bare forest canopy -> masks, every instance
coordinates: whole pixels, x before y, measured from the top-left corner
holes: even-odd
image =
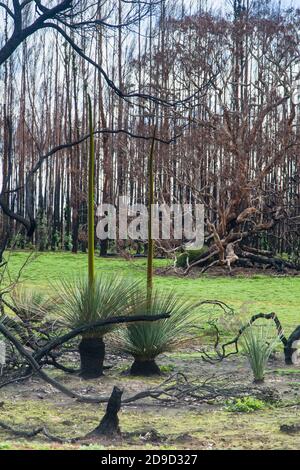
[[[300,205],[299,195],[300,107],[300,9],[281,9],[269,1],[251,2],[239,0],[229,3],[226,14],[211,9],[205,1],[187,3],[179,0],[139,2],[122,0],[90,1],[3,1],[0,5],[0,224],[1,241],[7,236],[10,243],[22,247],[33,243],[40,250],[48,249],[87,250],[87,204],[88,126],[86,90],[92,95],[95,127],[96,163],[96,203],[117,203],[118,197],[127,195],[131,203],[147,203],[147,162],[154,125],[157,137],[154,166],[156,203],[201,203],[205,205],[206,225],[206,240],[212,260],[215,255],[221,260],[229,243],[239,244],[247,252],[286,253],[298,264],[299,253]]]

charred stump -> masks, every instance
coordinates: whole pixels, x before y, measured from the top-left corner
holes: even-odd
[[[118,413],[121,408],[121,401],[123,390],[119,389],[118,387],[114,386],[113,390],[108,402],[106,412],[101,420],[99,425],[92,432],[88,433],[86,437],[94,437],[101,436],[112,437],[116,435],[120,435],[121,433],[119,425],[119,420]]]
[[[79,345],[79,350],[81,363],[80,376],[85,379],[90,379],[97,378],[103,375],[103,366],[105,354],[105,345],[102,337],[83,337]]]
[[[130,369],[130,375],[137,376],[148,376],[161,375],[161,372],[159,367],[157,364],[154,359],[148,360],[140,360],[136,357]]]
[[[284,346],[285,363],[288,365],[295,364],[297,363],[297,359],[295,358],[295,354],[297,351],[297,343],[300,339],[300,324],[292,333],[287,340],[285,345]]]

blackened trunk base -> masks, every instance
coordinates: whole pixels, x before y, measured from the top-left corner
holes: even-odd
[[[135,360],[131,367],[130,372],[131,375],[140,376],[146,376],[161,375],[161,373],[160,369],[154,360],[140,361],[142,360],[135,359]]]
[[[120,435],[121,433],[119,426],[119,420],[118,413],[121,408],[121,399],[123,391],[115,386],[111,395],[109,399],[105,415],[103,417],[99,425],[93,431],[86,435],[87,438],[92,437],[105,436],[109,437],[113,437],[116,435]]]
[[[264,384],[264,379],[255,379],[254,378],[253,383],[257,385]]]
[[[300,326],[298,326],[291,334],[288,339],[285,345],[284,349],[285,359],[285,363],[288,365],[297,364],[297,355],[294,356],[294,353],[296,353],[298,348],[297,343],[300,339]]]
[[[97,378],[103,375],[103,365],[105,354],[105,345],[102,338],[96,338],[83,338],[82,339],[79,345],[79,350],[81,362],[81,367],[80,376],[85,379],[90,379]]]

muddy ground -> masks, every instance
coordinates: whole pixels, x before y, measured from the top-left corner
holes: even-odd
[[[280,394],[280,402],[263,402],[262,408],[250,412],[234,411],[231,405],[233,401],[227,396],[203,400],[183,396],[176,401],[160,401],[148,398],[122,407],[120,414],[120,425],[124,436],[111,441],[103,440],[81,440],[72,444],[51,442],[42,436],[30,439],[18,438],[5,431],[0,429],[0,449],[53,449],[57,448],[72,449],[101,449],[105,448],[124,449],[263,449],[300,449],[300,433],[288,434],[281,431],[280,426],[284,424],[300,424],[300,366],[285,366],[281,353],[277,353],[270,361],[264,384],[257,387],[270,389]],[[253,391],[252,375],[246,359],[241,356],[232,356],[220,363],[212,365],[203,361],[199,352],[194,348],[161,356],[158,363],[162,366],[163,376],[154,378],[131,378],[126,372],[130,364],[130,358],[113,356],[108,353],[107,362],[112,366],[101,379],[85,381],[76,376],[48,368],[47,372],[70,388],[83,394],[108,396],[115,384],[124,389],[124,398],[146,389],[154,387],[178,372],[182,372],[190,382],[203,383],[206,379],[213,387],[217,382],[225,389],[229,387],[248,389],[251,396]],[[10,385],[0,389],[0,420],[18,428],[28,430],[44,425],[51,433],[64,438],[83,436],[97,426],[105,409],[104,405],[80,403],[64,395],[35,376],[24,382]],[[76,356],[72,356],[72,362],[77,360]]]

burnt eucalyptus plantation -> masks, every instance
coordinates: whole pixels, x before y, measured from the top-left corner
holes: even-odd
[[[1,99],[0,118],[1,204],[0,221],[1,239],[9,232],[9,243],[22,248],[33,244],[40,250],[87,251],[88,127],[86,88],[91,92],[95,135],[95,206],[102,202],[116,204],[119,196],[127,196],[130,203],[147,203],[147,166],[151,143],[151,130],[156,123],[156,156],[154,164],[154,185],[155,203],[203,203],[206,211],[206,252],[196,263],[204,269],[213,263],[224,263],[228,246],[235,251],[241,264],[269,263],[278,268],[275,254],[283,254],[290,267],[298,267],[299,241],[299,11],[278,9],[269,2],[251,5],[245,1],[234,2],[233,8],[224,15],[207,7],[205,2],[164,1],[148,5],[108,0],[87,8],[84,0],[73,7],[69,1],[57,2],[62,10],[53,13],[53,21],[45,19],[43,10],[34,9],[34,1],[16,11],[23,16],[22,42],[13,35],[14,13],[5,8],[1,8],[1,60],[0,81]],[[98,244],[101,255],[126,249],[130,242],[105,240]],[[131,248],[139,254],[148,247],[137,241],[130,241]],[[162,253],[175,247],[163,242],[156,249]],[[61,24],[64,13],[69,19]],[[11,37],[12,50],[7,49]],[[109,20],[103,20],[109,12]]]

